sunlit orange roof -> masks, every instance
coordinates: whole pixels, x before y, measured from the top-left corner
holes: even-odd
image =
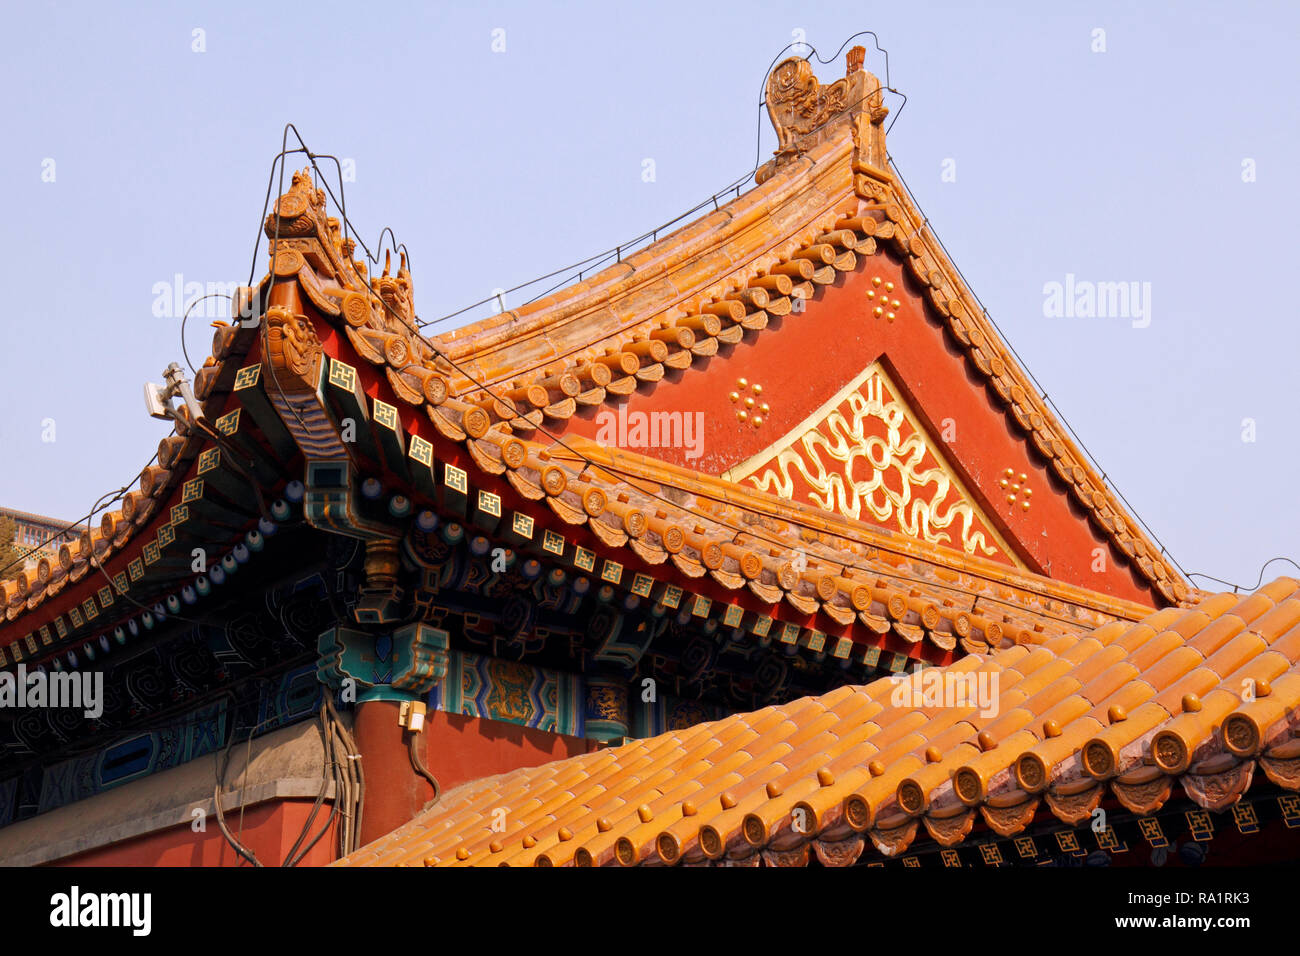
[[[924,829],[942,846],[956,846],[980,820],[1002,837],[1021,832],[1043,807],[1071,826],[1089,817],[1107,792],[1135,813],[1154,813],[1178,788],[1205,809],[1220,810],[1234,803],[1258,775],[1292,791],[1300,789],[1295,711],[1300,697],[1300,581],[1281,577],[1249,596],[1216,593],[1191,608],[1165,608],[1137,623],[1115,622],[1033,646],[1017,645],[899,680],[886,679],[703,724],[613,748],[469,783],[445,795],[437,806],[343,861],[347,865],[620,865],[718,862],[739,865],[800,865],[813,855],[824,864],[846,865],[871,852],[895,857]],[[971,688],[974,701],[944,697]]]

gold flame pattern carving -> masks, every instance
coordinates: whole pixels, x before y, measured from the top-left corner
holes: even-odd
[[[878,364],[872,366],[833,401],[767,451],[727,473],[728,478],[747,482],[759,490],[793,500],[798,491],[824,510],[895,528],[916,539],[960,548],[966,553],[1018,562],[970,501],[958,479],[953,476],[889,384]]]

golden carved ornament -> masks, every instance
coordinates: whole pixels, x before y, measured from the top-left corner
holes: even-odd
[[[977,773],[969,768],[963,768],[958,771],[953,780],[954,789],[960,799],[967,805],[973,805],[979,802],[984,797],[984,790],[982,781]]]
[[[936,629],[939,625],[942,618],[939,609],[934,604],[927,604],[922,610],[921,617],[923,626],[930,630]]]
[[[306,196],[300,191],[296,191],[291,186],[291,191],[281,196],[274,205],[274,214],[284,220],[293,220],[302,216],[307,212],[308,204]],[[292,185],[297,186],[300,181],[300,173],[295,172]]]
[[[865,295],[874,305],[872,312],[875,318],[884,317],[889,323],[894,321],[901,306],[901,301],[891,295],[896,287],[892,281],[885,281],[879,276],[874,276],[871,281],[871,286]]]
[[[511,438],[502,446],[502,459],[510,469],[517,469],[523,465],[527,457],[527,449],[523,442],[515,438]]]
[[[989,827],[1000,836],[1010,836],[1023,830],[1032,820],[1039,805],[1039,800],[1032,799],[1004,806],[994,806],[987,804],[981,804],[980,811]]]
[[[852,865],[861,855],[865,847],[865,841],[861,836],[848,839],[832,841],[828,840],[817,840],[812,844],[818,860],[823,866],[834,867],[844,867]]]
[[[267,238],[272,240],[313,235],[326,223],[324,190],[316,189],[312,180],[310,168],[293,172],[289,190],[278,198],[264,224],[264,230]]]
[[[1114,768],[1114,756],[1110,748],[1104,742],[1095,740],[1086,745],[1081,755],[1084,767],[1091,776],[1102,778],[1110,776]]]
[[[1025,754],[1016,761],[1015,768],[1015,773],[1017,781],[1026,792],[1033,793],[1040,791],[1047,785],[1047,767],[1042,758],[1035,754]]]
[[[851,602],[855,610],[861,612],[865,612],[871,607],[872,601],[872,597],[870,589],[864,586],[856,586],[851,593]]]
[[[279,278],[289,278],[297,275],[304,268],[305,261],[301,253],[291,249],[280,249],[274,258],[275,275]]]
[[[384,347],[384,356],[387,363],[396,370],[400,370],[406,367],[410,360],[410,347],[405,337],[398,335],[392,335],[386,341]]]
[[[625,513],[622,520],[623,530],[629,535],[634,538],[640,538],[646,532],[648,525],[647,520],[642,512],[638,510],[632,510]]]
[[[1152,754],[1158,766],[1167,773],[1179,773],[1186,769],[1189,755],[1186,745],[1175,733],[1161,732],[1155,739],[1152,749]]]
[[[900,785],[897,792],[898,803],[904,811],[910,815],[916,815],[922,812],[925,806],[925,800],[921,788],[915,781],[907,780]]]
[[[679,849],[678,841],[671,834],[663,833],[658,836],[656,843],[656,849],[661,859],[666,863],[674,863],[677,859],[679,855]]]
[[[999,482],[999,486],[1006,498],[1007,504],[1014,508],[1018,503],[1022,510],[1026,512],[1030,510],[1033,491],[1027,485],[1028,476],[1024,473],[1016,473],[1014,469],[1006,468]]]
[[[607,505],[607,499],[605,493],[601,490],[597,488],[590,488],[583,494],[582,501],[584,510],[590,517],[597,517],[603,513]]]
[[[1172,787],[1173,778],[1158,774],[1155,778],[1141,783],[1126,783],[1119,779],[1112,781],[1111,788],[1115,796],[1124,807],[1135,813],[1151,813],[1160,808],[1169,797]]]
[[[871,826],[872,814],[870,805],[865,798],[857,794],[852,794],[844,800],[843,805],[844,819],[853,829],[859,832],[865,831]]]
[[[930,834],[941,846],[950,847],[957,845],[968,835],[975,821],[974,811],[968,810],[946,818],[941,818],[928,817],[924,818],[925,825]]]
[[[715,542],[711,542],[702,549],[701,556],[701,563],[710,570],[716,570],[723,566],[724,558],[724,553],[721,545]]]
[[[878,130],[889,111],[884,106],[880,82],[875,76],[862,70],[866,49],[855,45],[846,56],[846,77],[825,86],[818,81],[809,62],[801,57],[790,57],[780,63],[768,77],[765,98],[769,114],[778,138],[777,165],[807,150],[834,135],[829,129],[835,121],[846,118],[859,120]],[[865,161],[875,159],[878,166],[883,158],[883,130],[878,150],[875,143],[858,142]],[[863,130],[855,131],[855,141],[864,139]]]
[[[281,306],[271,306],[265,314],[267,347],[266,360],[272,370],[274,380],[280,388],[297,390],[314,389],[322,348],[313,326],[306,316],[297,314]]]
[[[567,487],[567,477],[563,469],[555,466],[551,466],[544,469],[541,476],[541,484],[546,493],[553,497],[558,496],[564,492]]]
[[[1253,756],[1260,748],[1261,734],[1255,722],[1246,715],[1240,714],[1232,714],[1224,722],[1222,726],[1223,737],[1226,745],[1230,751],[1238,756]]]
[[[386,324],[411,331],[416,320],[413,302],[413,282],[407,266],[405,253],[400,254],[399,267],[396,274],[390,274],[391,253],[386,253],[384,272],[371,281],[371,288],[379,297],[385,306],[382,310]]]
[[[442,375],[431,371],[425,375],[422,384],[422,391],[425,398],[432,405],[440,405],[445,402],[449,394],[449,388],[447,380]]]
[[[725,472],[723,477],[787,499],[807,500],[821,508],[858,520],[870,521],[933,544],[948,544],[969,554],[999,558],[1018,565],[1016,557],[974,503],[962,482],[946,461],[938,445],[931,440],[879,363],[873,363],[809,416],[766,449]]]
[[[472,438],[480,438],[487,433],[492,421],[491,416],[483,408],[474,407],[467,410],[462,417],[462,426],[467,435]]]

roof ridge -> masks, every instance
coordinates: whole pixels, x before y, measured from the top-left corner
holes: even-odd
[[[718,284],[713,274],[690,266],[694,259],[719,253],[740,266],[765,256],[772,241],[756,237],[746,247],[737,240],[762,222],[779,214],[788,219],[810,222],[830,211],[837,200],[849,197],[848,181],[836,187],[847,167],[853,144],[847,136],[826,142],[773,177],[592,276],[566,286],[538,300],[429,338],[460,364],[471,365],[481,356],[526,339],[610,310],[610,305],[628,297],[634,300],[627,314],[640,321],[636,311],[660,301],[667,310],[676,303],[711,299],[709,289]],[[661,289],[657,298],[640,290],[677,275],[673,288]],[[554,355],[537,362],[537,366],[553,364],[564,356]],[[526,369],[515,364],[503,376],[521,375]],[[685,280],[715,280],[704,289]],[[580,347],[591,344],[591,336],[585,335]],[[793,222],[785,222],[782,229],[791,229]]]

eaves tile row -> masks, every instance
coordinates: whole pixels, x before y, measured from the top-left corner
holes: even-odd
[[[1043,807],[1072,827],[1087,819],[1107,793],[1138,815],[1157,812],[1179,789],[1204,809],[1222,811],[1247,791],[1258,772],[1281,788],[1300,791],[1300,581],[1282,577],[1249,596],[1217,593],[1192,608],[1166,608],[1137,623],[1118,621],[1032,646],[1017,646],[922,672],[913,682],[996,687],[995,704],[920,696],[899,700],[899,682],[887,679],[730,717],[601,751],[462,785],[416,819],[343,861],[343,865],[802,865],[814,855],[825,865],[849,865],[868,851],[897,857],[923,832],[945,848],[960,844],[978,823],[1004,837],[1023,831]]]

